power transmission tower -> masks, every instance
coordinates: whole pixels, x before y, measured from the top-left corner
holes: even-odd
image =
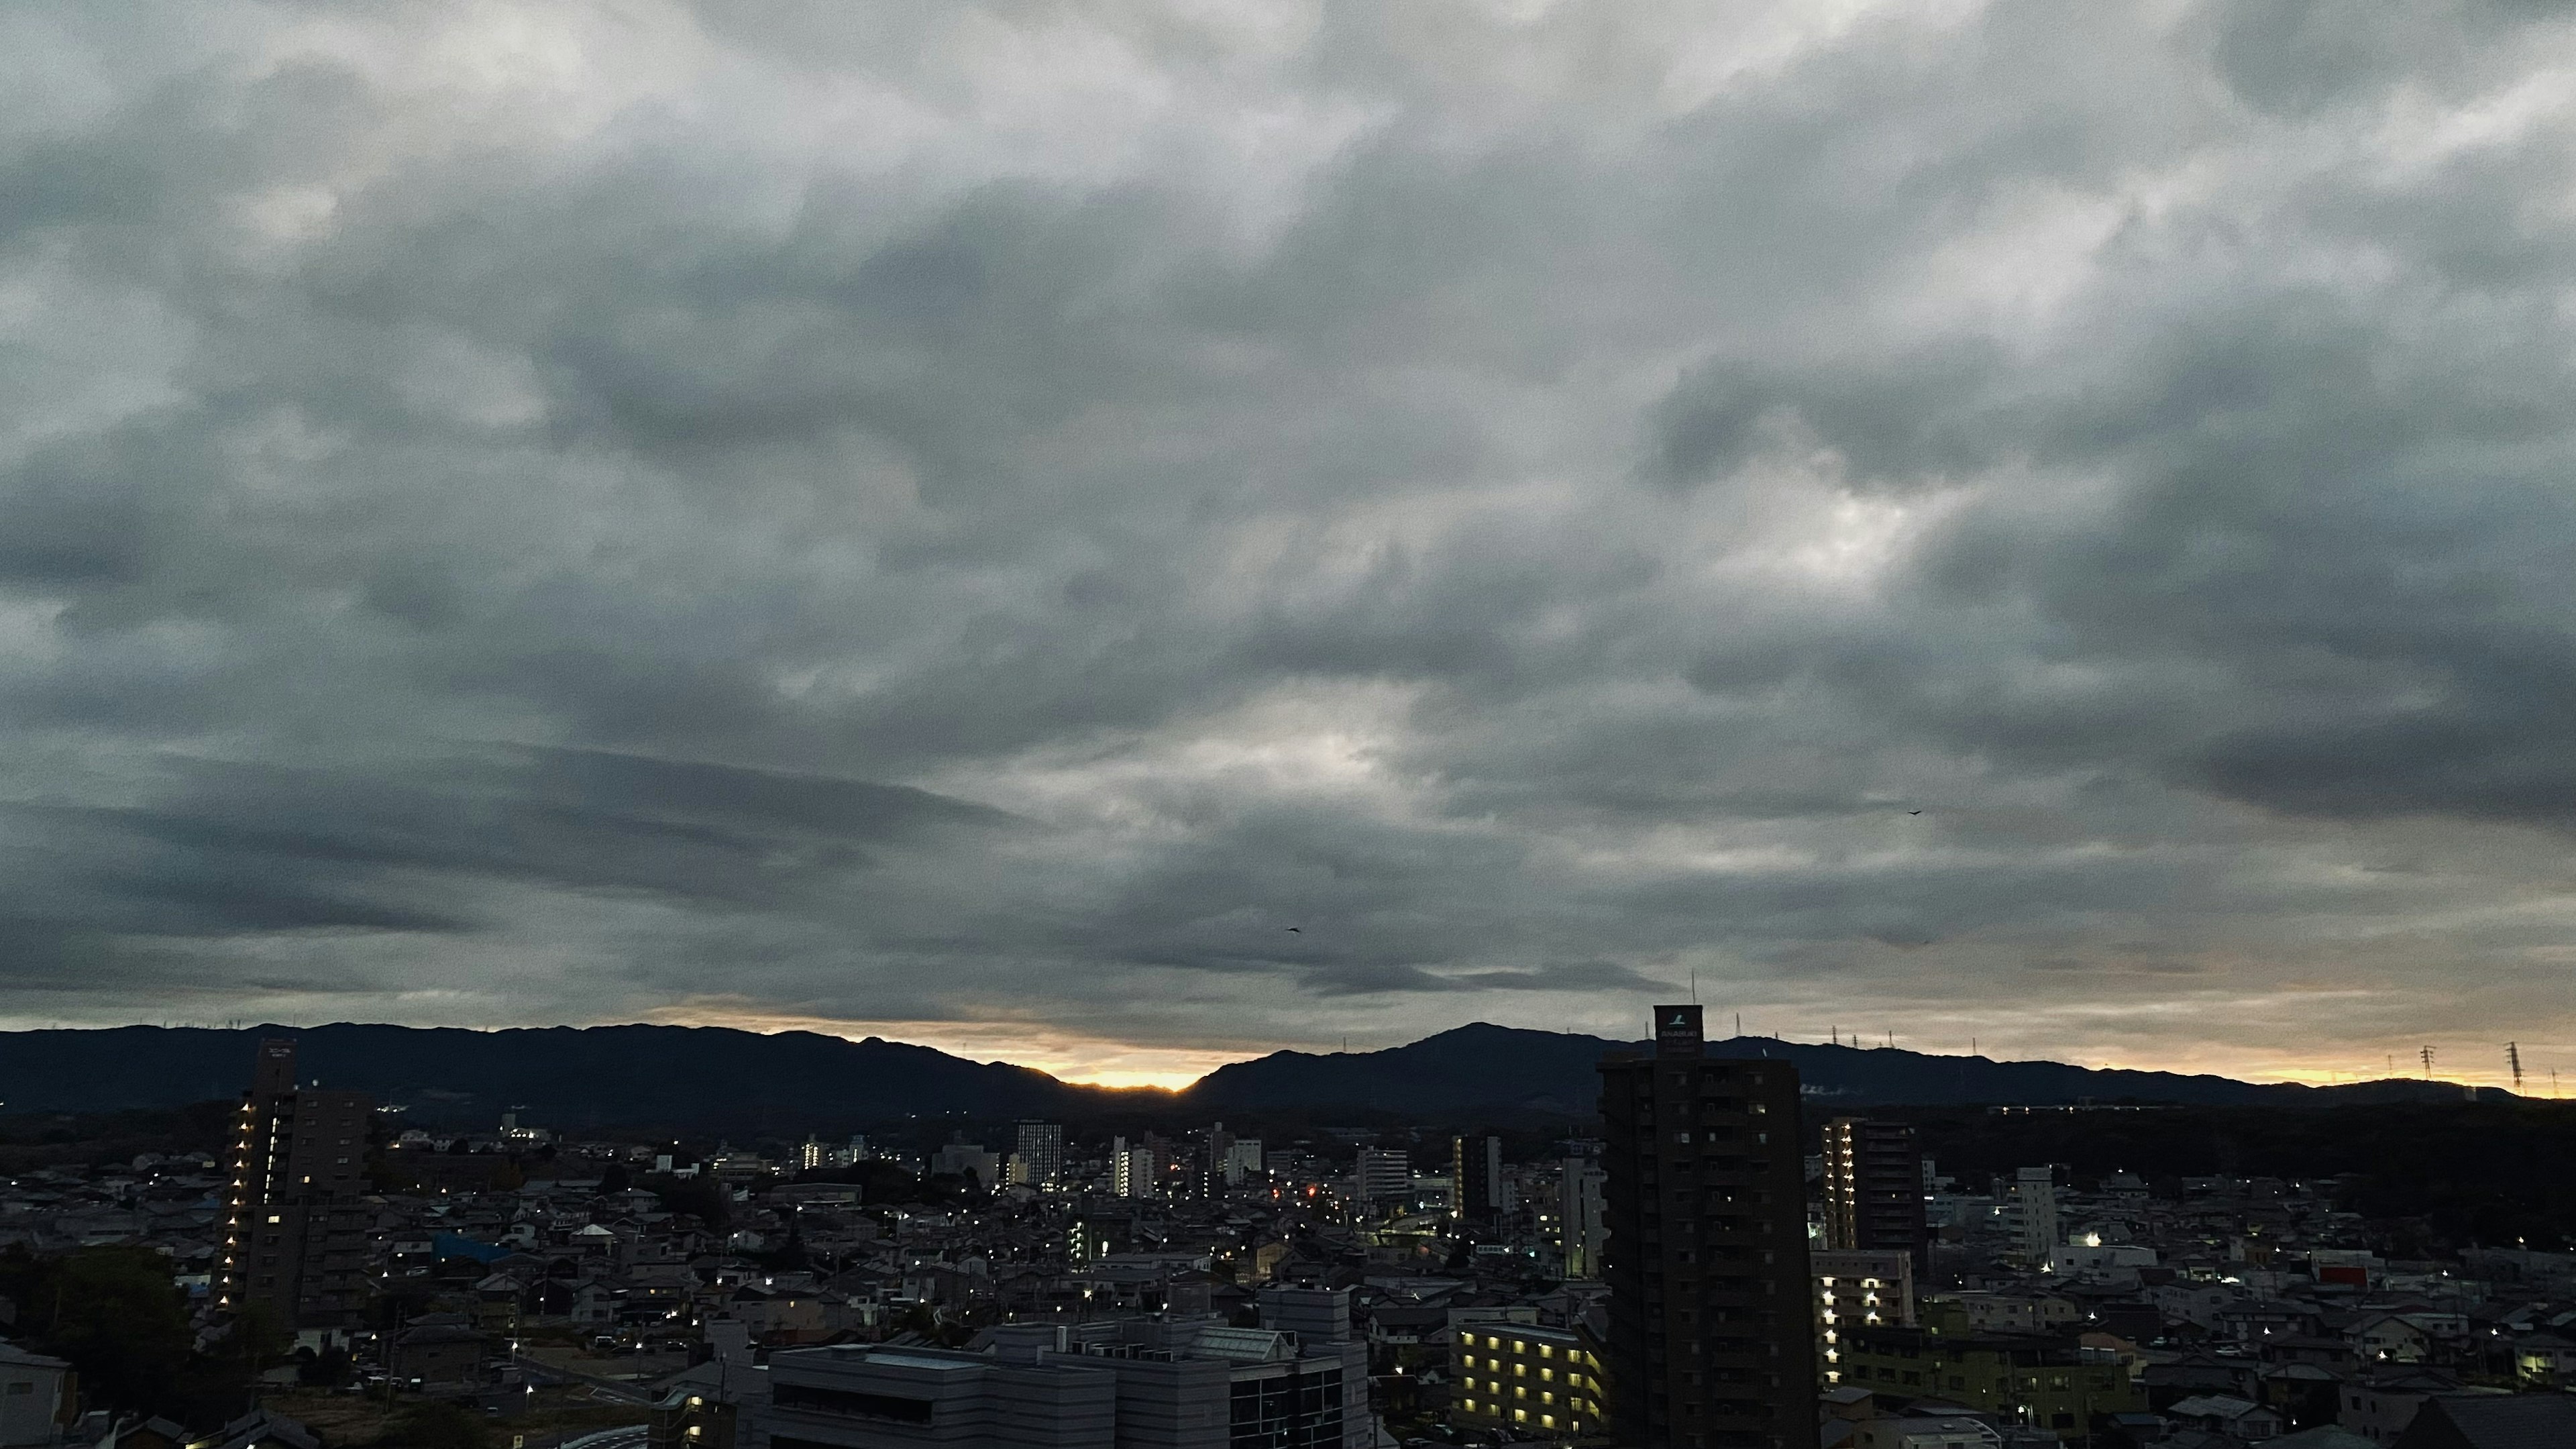
[[[2518,1043],[2509,1042],[2507,1046],[2507,1058],[2514,1091],[2517,1096],[2522,1095],[2524,1076],[2523,1069],[2518,1052]]]
[[[2432,1073],[2435,1054],[2435,1049],[2428,1044],[2421,1048],[2419,1054],[2423,1064],[2424,1078],[2428,1082],[2432,1080]]]

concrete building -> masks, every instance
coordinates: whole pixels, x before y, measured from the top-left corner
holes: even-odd
[[[1454,1385],[1452,1419],[1461,1428],[1507,1430],[1517,1438],[1571,1439],[1600,1436],[1606,1424],[1604,1374],[1594,1346],[1579,1332],[1519,1323],[1488,1322],[1459,1325],[1452,1334],[1451,1377]]]
[[[1322,1345],[1350,1343],[1354,1337],[1351,1308],[1352,1296],[1349,1288],[1313,1288],[1286,1286],[1261,1288],[1255,1298],[1262,1328],[1294,1334],[1301,1346],[1311,1348]]]
[[[1816,1303],[1818,1357],[1827,1386],[1840,1386],[1843,1382],[1842,1346],[1851,1329],[1886,1325],[1915,1326],[1913,1255],[1902,1251],[1824,1250],[1809,1254]]]
[[[1902,1398],[1936,1398],[2072,1438],[2087,1433],[2098,1418],[2145,1410],[2146,1399],[2116,1352],[2082,1347],[2074,1337],[1943,1332],[1891,1325],[1847,1329],[1842,1342],[1844,1384]]]
[[[1823,1132],[1825,1247],[1837,1250],[1893,1250],[1915,1255],[1919,1267],[1927,1239],[1922,1157],[1914,1130],[1909,1124],[1843,1116],[1829,1121]]]
[[[361,1313],[370,1217],[360,1198],[367,1186],[363,1170],[373,1103],[366,1094],[299,1085],[293,1039],[262,1039],[254,1059],[253,1079],[236,1116],[222,1250],[214,1276],[218,1309],[231,1313],[264,1312],[285,1330],[346,1327],[356,1323]]]
[[[1111,1166],[1113,1195],[1124,1198],[1145,1198],[1154,1196],[1158,1169],[1155,1151],[1146,1147],[1129,1145],[1124,1137],[1113,1139]]]
[[[1064,1137],[1062,1124],[1034,1121],[1023,1121],[1017,1124],[1014,1153],[1021,1161],[1023,1178],[1028,1185],[1050,1190],[1061,1187],[1064,1176]]]
[[[841,1346],[773,1354],[769,1368],[769,1403],[751,1407],[750,1449],[868,1449],[904,1445],[994,1446],[998,1449],[1114,1449],[1118,1379],[1102,1369],[1039,1359],[1012,1362],[990,1355],[917,1348]]]
[[[1859,1423],[1848,1442],[1852,1449],[1989,1449],[2002,1443],[2000,1431],[1973,1417],[1953,1415],[1909,1416],[1877,1419]]]
[[[1376,1201],[1406,1197],[1412,1192],[1412,1173],[1408,1155],[1401,1150],[1381,1148],[1360,1148],[1357,1153],[1354,1174],[1355,1193],[1363,1200]]]
[[[929,1171],[934,1175],[972,1176],[980,1187],[988,1191],[1001,1185],[1002,1156],[976,1144],[951,1142],[930,1155]]]
[[[1604,1172],[1595,1162],[1584,1158],[1569,1158],[1563,1162],[1560,1178],[1558,1212],[1559,1241],[1567,1279],[1596,1279],[1601,1272],[1600,1256],[1607,1233],[1603,1196]]]
[[[1220,1169],[1221,1176],[1228,1186],[1241,1186],[1247,1179],[1261,1177],[1266,1171],[1262,1140],[1255,1138],[1236,1138],[1227,1145]]]
[[[1474,1137],[1459,1136],[1451,1139],[1452,1219],[1473,1222],[1489,1222],[1510,1210],[1509,1189],[1504,1177],[1500,1138],[1492,1136]]]
[[[1610,1431],[1619,1443],[1642,1446],[1691,1445],[1704,1449],[1812,1449],[1817,1442],[1815,1363],[1797,1072],[1786,1060],[1706,1058],[1698,1005],[1657,1006],[1652,1056],[1611,1055],[1602,1062],[1607,1224],[1604,1277],[1610,1287]]]
[[[2027,1264],[2044,1267],[2061,1241],[2054,1180],[2053,1167],[2025,1167],[2018,1170],[2011,1191],[2008,1214],[2014,1233],[2016,1251]]]
[[[1233,1328],[1211,1321],[1130,1319],[1077,1324],[1010,1324],[985,1331],[983,1352],[857,1345],[777,1353],[769,1360],[769,1402],[751,1407],[746,1449],[890,1449],[907,1445],[1042,1446],[1046,1449],[1361,1449],[1376,1437],[1368,1406],[1365,1345],[1353,1340],[1307,1344],[1286,1330]]]
[[[0,1341],[0,1445],[9,1449],[60,1442],[74,1404],[72,1366],[64,1360],[38,1355]]]

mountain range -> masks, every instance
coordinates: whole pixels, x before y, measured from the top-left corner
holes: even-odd
[[[366,1091],[428,1123],[487,1123],[515,1108],[530,1122],[577,1130],[617,1127],[789,1132],[845,1130],[910,1117],[956,1114],[976,1118],[1372,1113],[1445,1121],[1475,1116],[1589,1116],[1601,1055],[1646,1044],[1474,1023],[1385,1051],[1325,1054],[1285,1051],[1219,1068],[1180,1092],[1086,1086],[1006,1063],[979,1063],[917,1045],[806,1033],[644,1025],[473,1030],[342,1023],[308,1028],[124,1028],[0,1032],[0,1114],[168,1108],[239,1095],[258,1038],[297,1037],[302,1078]],[[2134,1103],[2294,1106],[2461,1098],[2459,1085],[2402,1079],[2325,1088],[2156,1072],[2099,1070],[2046,1061],[2010,1061],[1747,1037],[1710,1044],[1710,1054],[1781,1058],[1796,1064],[1812,1101],[1822,1110],[1878,1105]]]

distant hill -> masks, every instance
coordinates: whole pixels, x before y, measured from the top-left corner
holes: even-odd
[[[515,1106],[532,1122],[569,1130],[622,1126],[788,1134],[921,1115],[1085,1119],[1113,1113],[1211,1117],[1226,1113],[1368,1111],[1441,1119],[1485,1112],[1585,1116],[1593,1110],[1600,1056],[1646,1045],[1476,1023],[1384,1051],[1349,1054],[1282,1052],[1220,1068],[1180,1093],[1072,1085],[1030,1068],[968,1061],[924,1046],[796,1032],[765,1034],[710,1027],[622,1026],[478,1031],[344,1023],[309,1028],[255,1027],[238,1030],[145,1027],[0,1033],[0,1112],[90,1112],[165,1107],[236,1096],[245,1085],[255,1041],[266,1035],[297,1037],[302,1078],[366,1091],[429,1122],[487,1124]],[[1817,1107],[1968,1104],[2047,1105],[2091,1100],[2212,1105],[2308,1105],[2461,1099],[2457,1085],[2399,1080],[2324,1089],[2193,1076],[1786,1042],[1756,1036],[1712,1044],[1712,1053],[1792,1060]]]
[[[642,1025],[481,1031],[342,1023],[309,1028],[255,1027],[239,1030],[145,1027],[0,1033],[0,1111],[93,1111],[163,1107],[239,1095],[246,1084],[256,1040],[264,1036],[295,1037],[301,1079],[366,1091],[427,1121],[487,1124],[508,1108],[523,1107],[528,1121],[567,1130],[617,1125],[789,1131],[919,1114],[964,1113],[980,1117],[1086,1115],[1138,1095],[1070,1084],[1033,1069],[968,1061],[930,1048],[871,1038],[859,1041],[806,1032],[766,1034],[721,1028]]]
[[[1649,1044],[1473,1023],[1394,1049],[1354,1054],[1280,1053],[1219,1068],[1179,1094],[1185,1103],[1212,1111],[1351,1109],[1447,1114],[1484,1109],[1587,1116],[1595,1107],[1598,1080],[1594,1065],[1610,1050],[1648,1051]],[[2333,1087],[2250,1083],[2212,1075],[2089,1069],[2063,1063],[1933,1055],[1898,1049],[1811,1044],[1748,1036],[1709,1044],[1710,1055],[1783,1058],[1795,1064],[1812,1103],[1825,1110],[1844,1105],[2058,1105],[2084,1101],[2236,1105],[2321,1105],[2383,1101],[2460,1101],[2458,1084],[2397,1080]]]

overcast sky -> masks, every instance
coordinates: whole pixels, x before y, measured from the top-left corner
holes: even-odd
[[[2499,1081],[2505,1041],[2576,1074],[2576,17],[2544,3],[1362,3],[265,5],[126,2],[0,11],[0,1016],[13,1026],[137,1021],[720,1022],[886,1034],[1113,1080],[1161,1079],[1271,1047],[1387,1046],[1473,1019],[1641,1036],[1648,1004],[1687,992],[1769,1033],[2325,1079],[2437,1047],[2445,1074]]]

